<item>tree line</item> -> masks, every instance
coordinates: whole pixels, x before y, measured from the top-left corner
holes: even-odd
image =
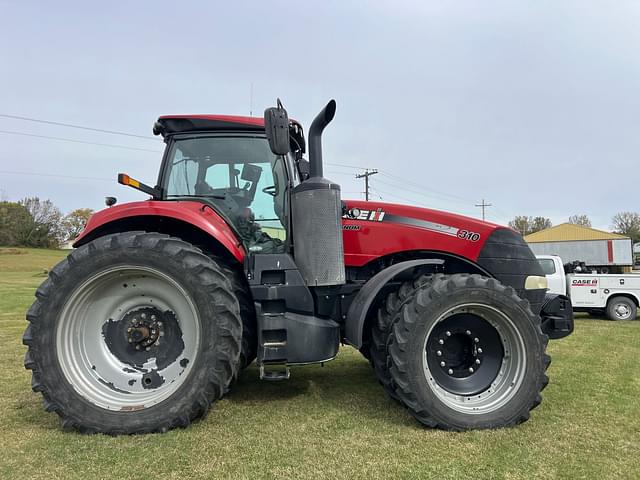
[[[618,213],[612,217],[612,228],[614,232],[630,237],[633,243],[640,242],[640,213],[627,211]],[[549,218],[538,216],[517,216],[509,222],[509,226],[520,233],[524,236],[542,230],[552,227],[553,225]],[[592,227],[591,222],[588,216],[583,214],[569,216],[568,223],[579,225],[587,227]]]
[[[87,208],[81,208],[64,215],[60,209],[49,200],[42,200],[37,197],[29,197],[16,202],[0,201],[0,246],[15,246],[45,248],[59,248],[63,243],[74,239],[81,231],[93,211]]]

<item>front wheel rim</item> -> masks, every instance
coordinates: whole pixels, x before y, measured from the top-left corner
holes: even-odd
[[[428,386],[439,400],[453,410],[468,414],[486,414],[499,409],[511,401],[518,391],[524,379],[527,365],[525,343],[519,330],[508,315],[489,305],[474,303],[465,303],[457,306],[440,315],[428,331],[423,347],[423,367]],[[453,346],[449,348],[448,342],[454,342]],[[448,383],[445,378],[451,379]]]
[[[107,269],[92,276],[77,287],[64,306],[58,319],[56,335],[56,351],[58,362],[65,377],[74,390],[86,400],[103,409],[119,411],[136,411],[151,407],[169,398],[185,383],[198,354],[201,333],[200,319],[195,305],[190,296],[179,283],[157,269],[145,266],[124,265]]]

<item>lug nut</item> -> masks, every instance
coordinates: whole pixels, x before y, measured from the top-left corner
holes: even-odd
[[[136,345],[135,349],[136,347],[136,350],[140,350],[140,345]]]
[[[439,339],[438,342],[441,346],[442,345],[444,344],[444,340],[443,339]]]
[[[450,331],[446,331],[446,336],[449,337],[451,336],[451,332]]]
[[[480,359],[476,359],[475,362],[478,366],[479,365],[481,364],[481,360]]]
[[[145,319],[146,318],[146,314],[144,313],[141,314],[142,319]]]
[[[145,350],[148,351],[150,351],[150,347],[148,345]]]
[[[442,356],[442,351],[438,350],[436,353],[437,356]]]
[[[129,343],[132,343],[133,341],[132,337],[131,339],[130,337],[128,340]]]
[[[477,351],[478,354],[482,354],[483,352],[482,348],[478,348]]]
[[[464,332],[468,335],[471,335],[471,331],[470,330],[466,330],[466,332]]]
[[[468,369],[470,373],[473,373],[474,371],[473,367],[471,367]]]
[[[449,375],[453,375],[453,371],[452,369],[448,369],[448,373]]]
[[[151,315],[151,320],[154,321],[156,320],[156,315]]]
[[[474,343],[479,343],[479,339],[477,337],[475,338],[474,339]]]
[[[440,361],[440,366],[442,367],[446,367],[444,366],[446,365],[444,361],[442,361],[441,363]]]

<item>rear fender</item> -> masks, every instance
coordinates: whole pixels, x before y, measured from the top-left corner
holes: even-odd
[[[370,279],[367,282],[358,293],[352,302],[348,310],[345,326],[345,338],[346,342],[359,349],[363,346],[363,336],[365,324],[371,308],[386,284],[401,274],[417,267],[428,265],[442,265],[446,262],[441,259],[416,259],[395,264],[379,272]]]
[[[160,222],[164,219],[169,219],[174,222],[179,222],[186,228],[194,228],[216,241],[236,259],[240,262],[244,262],[245,252],[241,242],[224,219],[208,205],[203,203],[190,201],[145,201],[127,203],[102,210],[92,216],[78,238],[74,242],[73,246],[78,247],[106,234],[134,229],[145,229],[143,224]]]

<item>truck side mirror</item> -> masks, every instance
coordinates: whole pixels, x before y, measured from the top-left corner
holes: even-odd
[[[264,113],[264,119],[266,135],[272,152],[277,155],[286,155],[290,150],[289,125],[289,121],[287,112],[282,105],[280,99],[277,99],[277,107],[267,108]]]

